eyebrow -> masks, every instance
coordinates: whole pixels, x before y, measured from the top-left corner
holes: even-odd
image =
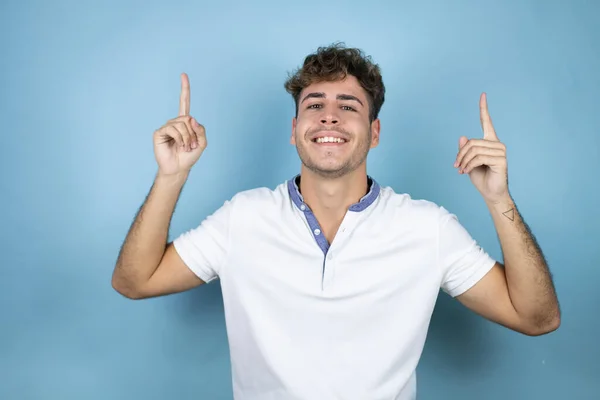
[[[355,96],[347,94],[338,94],[336,97],[337,100],[349,100],[358,102],[361,106],[364,106],[361,100],[359,99]],[[326,98],[326,97],[325,93],[321,92],[313,92],[308,94],[302,99],[301,103],[310,98]]]

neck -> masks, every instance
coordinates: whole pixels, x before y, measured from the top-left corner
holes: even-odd
[[[325,213],[331,215],[335,215],[345,213],[351,205],[357,203],[367,193],[368,187],[368,179],[365,168],[359,168],[351,173],[339,178],[329,179],[318,175],[303,167],[301,173],[300,190],[307,205],[316,213]]]

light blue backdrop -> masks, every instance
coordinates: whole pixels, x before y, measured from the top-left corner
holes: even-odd
[[[73,2],[5,1],[0,5],[1,236],[2,256],[0,275],[0,398],[5,400],[46,399],[230,399],[230,367],[219,284],[209,285],[184,294],[137,302],[124,299],[111,288],[110,279],[118,250],[135,213],[151,185],[156,168],[151,139],[153,131],[178,113],[179,73],[185,70],[191,78],[192,114],[206,125],[209,145],[186,186],[172,224],[173,236],[194,226],[236,192],[258,186],[273,187],[299,171],[297,154],[289,142],[293,102],[282,86],[287,74],[320,45],[338,41],[362,48],[381,65],[388,94],[383,108],[381,145],[370,154],[368,171],[384,185],[436,202],[451,210],[495,258],[501,254],[489,213],[472,184],[452,167],[460,135],[479,137],[478,97],[485,90],[499,137],[507,146],[511,192],[544,250],[554,274],[563,312],[563,326],[550,336],[528,338],[482,320],[441,295],[419,369],[419,399],[600,399],[599,225],[600,81],[600,3],[589,1],[418,1],[346,2],[222,1]]]

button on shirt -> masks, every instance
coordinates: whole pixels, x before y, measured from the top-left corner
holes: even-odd
[[[452,296],[457,296],[471,287],[489,271],[495,262],[473,239],[452,213],[429,201],[412,199],[409,195],[396,193],[389,187],[381,187],[371,177],[369,192],[348,210],[332,243],[328,243],[314,215],[299,193],[297,176],[273,189],[259,188],[238,193],[196,227],[180,235],[174,242],[176,250],[187,266],[206,283],[218,278],[221,284],[232,368],[234,399],[239,400],[346,399],[411,400],[416,398],[416,369],[425,341],[429,323],[440,288]]]

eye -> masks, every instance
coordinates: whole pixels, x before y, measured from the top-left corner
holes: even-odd
[[[313,109],[320,108],[321,106],[321,104],[315,103],[316,104],[312,104],[307,107],[307,109]]]
[[[345,106],[345,105],[341,107],[344,109],[350,111],[356,111],[353,107],[349,106]]]

